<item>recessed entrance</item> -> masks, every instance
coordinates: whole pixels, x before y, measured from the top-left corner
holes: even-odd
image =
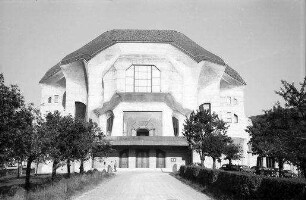
[[[136,168],[149,168],[149,159],[148,154],[149,154],[148,150],[137,150],[136,153]]]
[[[164,152],[160,150],[156,150],[156,168],[165,168],[165,152]]]
[[[149,130],[145,129],[138,129],[137,132],[137,136],[149,136]]]
[[[125,151],[120,152],[119,167],[122,168],[128,168],[128,159],[129,155],[128,154],[128,150],[123,150]]]

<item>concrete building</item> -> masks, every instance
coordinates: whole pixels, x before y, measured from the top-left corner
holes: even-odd
[[[107,159],[97,158],[89,162],[88,167],[103,168],[107,163],[116,161],[121,168],[170,168],[193,162],[199,162],[198,156],[190,151],[187,143],[182,134],[184,120],[192,111],[198,109],[200,105],[208,106],[230,125],[228,133],[234,140],[242,146],[244,157],[239,164],[249,164],[248,145],[249,136],[244,130],[249,123],[244,111],[244,89],[246,84],[237,72],[229,66],[219,57],[209,52],[181,33],[170,30],[112,30],[102,34],[98,37],[79,49],[63,58],[60,62],[49,70],[40,81],[42,91],[41,108],[42,113],[58,110],[64,114],[69,114],[97,122],[112,144],[117,151]],[[207,164],[210,165],[210,160],[206,159]]]

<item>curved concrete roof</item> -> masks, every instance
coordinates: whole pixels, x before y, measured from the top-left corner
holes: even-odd
[[[128,42],[155,43],[167,43],[179,49],[183,52],[188,55],[197,62],[205,61],[209,61],[217,64],[226,66],[225,72],[232,77],[237,80],[242,84],[246,84],[237,72],[225,64],[225,63],[221,58],[206,50],[193,41],[183,34],[179,32],[172,30],[134,30],[124,29],[122,30],[111,30],[104,33],[99,36],[90,42],[79,49],[64,57],[60,62],[49,70],[40,81],[40,83],[44,83],[47,79],[60,70],[60,65],[71,63],[75,61],[82,60],[88,61],[100,52],[109,47],[117,43]]]

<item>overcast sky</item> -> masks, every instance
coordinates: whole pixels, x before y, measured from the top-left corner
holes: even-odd
[[[273,92],[281,87],[280,80],[284,79],[290,82],[301,82],[305,74],[305,0],[201,0],[197,1],[161,0],[147,1],[143,0],[67,1],[54,1],[29,0],[25,2],[19,1],[0,1],[0,71],[3,72],[7,83],[19,84],[27,102],[34,102],[38,107],[40,103],[40,88],[38,83],[46,71],[61,60],[66,55],[74,51],[104,32],[113,29],[171,29],[180,31],[206,49],[219,56],[242,76],[247,83],[245,91],[245,101],[246,115],[250,116],[262,113],[263,109],[269,108],[280,98]]]

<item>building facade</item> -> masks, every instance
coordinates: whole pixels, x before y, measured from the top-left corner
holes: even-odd
[[[102,168],[110,162],[116,162],[120,168],[171,168],[194,162],[199,162],[199,157],[188,149],[188,145],[182,134],[184,121],[189,114],[201,106],[208,107],[221,118],[230,124],[228,135],[232,137],[235,143],[239,143],[243,149],[244,158],[238,161],[242,164],[250,164],[247,144],[249,137],[245,130],[249,122],[244,112],[244,89],[246,84],[237,72],[226,64],[221,58],[204,49],[181,33],[169,30],[111,30],[103,34],[79,49],[63,58],[60,62],[49,70],[40,81],[42,94],[41,101],[41,110],[43,114],[57,110],[64,114],[69,114],[97,122],[100,127],[116,150],[109,158],[96,158],[88,163],[88,168]]]

